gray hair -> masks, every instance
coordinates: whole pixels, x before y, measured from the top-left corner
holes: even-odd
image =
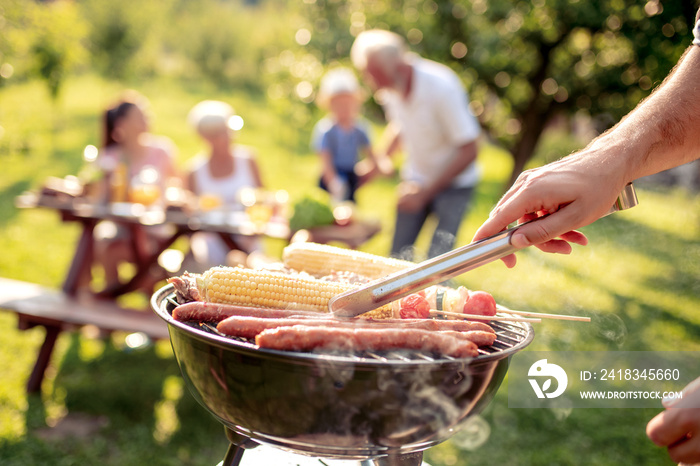
[[[227,130],[231,119],[235,114],[233,108],[228,104],[224,102],[211,100],[206,100],[199,103],[192,108],[188,115],[188,121],[195,129],[202,133],[212,133]]]
[[[350,54],[353,63],[356,69],[363,71],[367,68],[368,62],[371,57],[376,57],[383,66],[394,66],[402,60],[407,51],[405,40],[399,35],[389,31],[376,29],[361,32],[356,38],[352,46]]]

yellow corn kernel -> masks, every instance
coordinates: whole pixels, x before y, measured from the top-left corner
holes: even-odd
[[[305,277],[270,271],[249,269],[241,267],[214,267],[197,278],[197,287],[206,302],[284,309],[307,310],[321,312],[328,312],[328,303],[331,298],[336,295],[352,289],[355,285],[318,280],[311,277]]]
[[[372,279],[382,277],[415,265],[411,262],[375,255],[364,252],[315,243],[300,242],[291,244],[283,249],[283,261],[286,266],[296,270],[305,272],[318,277],[329,275],[335,272],[351,272]]]
[[[359,318],[368,319],[377,319],[375,320],[384,319],[395,318],[394,311],[393,303],[390,303],[373,310],[365,313],[358,316]]]

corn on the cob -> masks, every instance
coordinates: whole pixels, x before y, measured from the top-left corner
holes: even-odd
[[[270,271],[249,269],[241,267],[215,267],[196,277],[196,285],[202,299],[207,302],[280,309],[309,310],[319,312],[328,312],[328,303],[333,296],[350,290],[357,285],[319,280],[313,278]],[[379,319],[396,317],[393,307],[389,304],[361,315],[362,318]]]
[[[312,277],[306,277],[270,271],[249,269],[241,267],[215,267],[207,271],[197,279],[197,287],[205,301],[217,303],[273,308],[307,310],[322,312],[328,312],[328,301],[334,296],[351,289],[354,285],[327,281],[317,280]]]
[[[392,304],[394,303],[389,303],[371,311],[365,313],[358,316],[359,318],[379,320],[384,319],[397,318],[399,312],[395,312],[394,306]]]
[[[283,254],[283,260],[285,265],[295,270],[303,271],[315,276],[324,276],[336,272],[352,272],[373,279],[381,277],[415,265],[411,262],[374,255],[369,253],[314,243],[300,242],[285,247]]]

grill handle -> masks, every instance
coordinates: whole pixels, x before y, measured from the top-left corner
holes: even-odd
[[[477,242],[466,245],[421,263],[414,267],[393,274],[332,298],[329,303],[329,310],[337,316],[346,317],[353,317],[431,286],[506,256],[518,250],[509,242],[512,236],[524,223]],[[633,207],[639,203],[633,186],[630,182],[624,189],[614,205],[605,215]]]

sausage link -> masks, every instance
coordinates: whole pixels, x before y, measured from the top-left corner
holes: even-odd
[[[385,351],[403,349],[426,351],[459,358],[478,356],[477,345],[472,341],[437,332],[419,329],[398,328],[386,329],[379,329],[363,327],[355,328],[334,327],[330,328],[298,325],[289,327],[281,327],[265,330],[256,336],[256,345],[265,348],[292,351],[312,351],[318,349],[350,351]]]

